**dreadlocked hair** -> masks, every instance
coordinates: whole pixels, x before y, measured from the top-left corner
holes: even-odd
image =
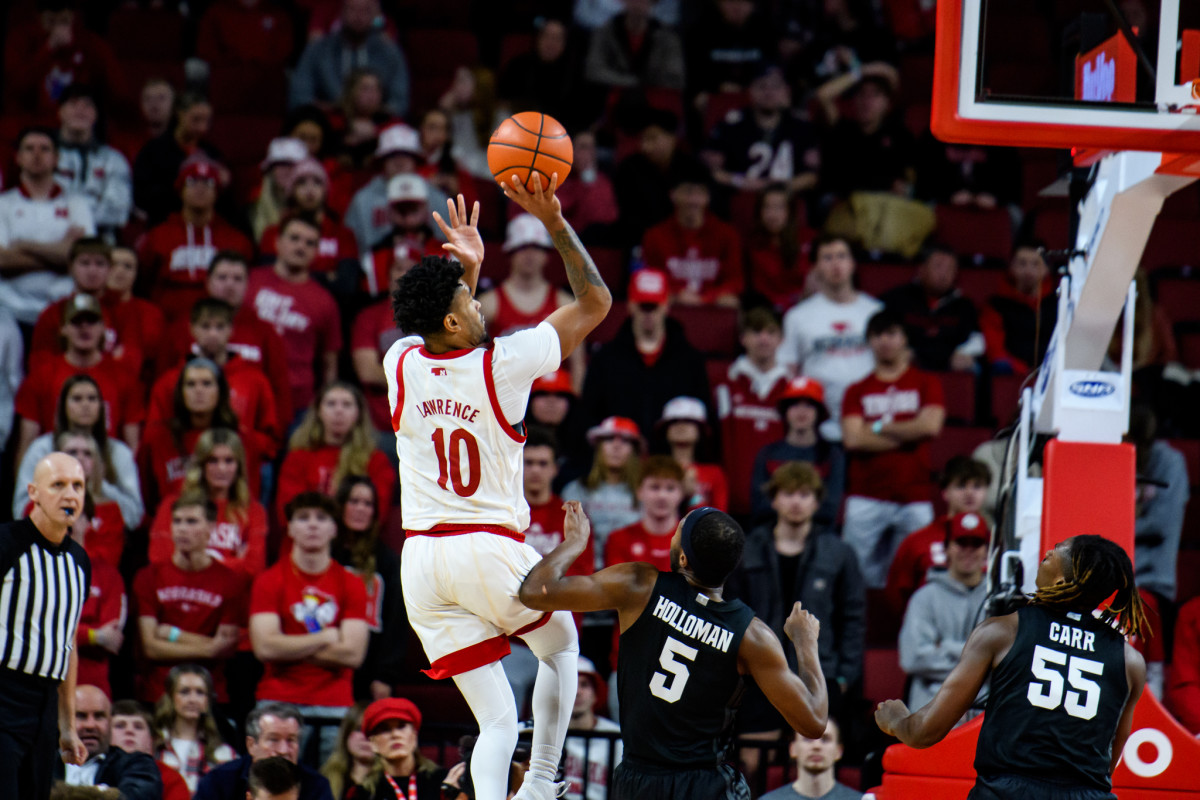
[[[391,298],[394,320],[399,328],[407,334],[425,336],[440,332],[443,328],[443,319],[449,311],[463,273],[463,265],[442,256],[425,256],[402,277]]]
[[[1111,597],[1111,601],[1099,612],[1099,619],[1128,636],[1142,636],[1151,633],[1134,579],[1133,566],[1127,553],[1113,541],[1097,535],[1080,535],[1069,539],[1069,558],[1064,571],[1065,582],[1039,589],[1032,597],[1033,604],[1088,614],[1092,613]]]

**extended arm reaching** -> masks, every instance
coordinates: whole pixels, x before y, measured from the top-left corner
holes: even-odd
[[[555,194],[557,186],[557,172],[552,177],[548,192],[542,189],[539,182],[531,195],[514,176],[511,182],[502,184],[506,196],[539,219],[548,230],[557,249],[563,260],[574,301],[555,310],[547,319],[559,334],[562,359],[566,359],[604,319],[612,305],[612,296],[592,259],[569,224],[562,216],[560,203]]]

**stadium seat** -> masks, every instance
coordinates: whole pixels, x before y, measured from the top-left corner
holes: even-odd
[[[270,140],[278,136],[281,120],[275,116],[247,115],[224,115],[214,114],[210,140],[220,151],[229,166],[246,165],[258,165],[264,157]]]
[[[1142,267],[1149,271],[1166,266],[1200,266],[1200,231],[1195,219],[1164,218],[1160,216],[1155,222],[1142,257]]]
[[[1195,277],[1163,277],[1154,281],[1154,292],[1156,303],[1166,314],[1172,323],[1182,323],[1200,321],[1200,276]]]
[[[465,27],[471,17],[472,0],[397,0],[394,4],[397,18],[405,28],[415,27],[444,28]],[[472,61],[459,63],[476,63]],[[410,55],[410,64],[413,63]]]
[[[613,339],[620,328],[629,315],[625,301],[614,300],[613,304],[608,314],[600,324],[587,338],[589,349],[593,350]]]
[[[929,130],[931,122],[931,104],[927,102],[911,104],[904,109],[904,123],[906,128],[915,138],[919,139],[925,135]]]
[[[534,37],[527,33],[507,33],[501,41],[499,56],[499,68],[501,72],[516,56],[525,54],[533,48]]]
[[[906,676],[900,667],[898,650],[893,648],[867,648],[863,654],[863,696],[872,708],[879,702],[889,699],[903,698]]]
[[[1026,209],[1034,209],[1049,198],[1041,197],[1039,193],[1055,182],[1059,176],[1059,154],[1055,151],[1030,148],[1020,149],[1020,156],[1022,168],[1022,207]]]
[[[139,59],[172,61],[181,63],[184,57],[183,38],[184,19],[178,12],[169,10],[157,10],[133,7],[119,7],[112,12],[106,36],[108,43],[115,54],[136,54]]]
[[[990,427],[965,426],[945,426],[940,435],[931,441],[931,461],[934,472],[940,472],[952,457],[960,455],[969,456],[978,445],[990,439],[994,433]]]
[[[729,366],[733,363],[734,359],[730,358],[708,358],[705,365],[710,389],[725,381],[727,377]]]
[[[496,181],[490,178],[483,178],[475,177],[473,181],[476,194],[480,204],[480,214],[478,227],[482,238],[486,239],[498,239],[503,238],[506,226],[506,222],[504,217],[506,205],[502,191]]]
[[[958,270],[957,276],[957,285],[961,292],[975,304],[977,310],[982,308],[990,296],[996,293],[998,287],[1005,279],[1006,274],[1003,270],[972,266]]]
[[[211,68],[209,97],[211,97],[216,115],[233,114],[277,115],[279,128],[285,111],[288,87],[286,75],[282,69],[242,64],[212,64]]]
[[[484,240],[485,253],[480,273],[479,291],[489,290],[494,288],[507,277],[509,269],[509,262],[507,256],[503,251],[502,242],[495,240]]]
[[[669,314],[680,323],[689,342],[699,351],[709,357],[732,357],[738,352],[738,309],[712,305],[696,306],[674,305]]]
[[[937,238],[951,248],[962,257],[978,263],[989,261],[1008,262],[1012,247],[1012,221],[1007,210],[1003,208],[988,210],[944,204],[937,205]]]
[[[1193,597],[1200,596],[1200,548],[1192,547],[1181,547],[1177,559],[1177,585],[1176,598],[1177,604],[1181,605]]]
[[[415,68],[411,65],[419,65],[419,74],[426,78],[442,78],[448,88],[449,81],[460,66],[475,66],[479,60],[478,43],[474,33],[468,30],[444,28],[410,28],[405,31],[402,44],[411,70]]]
[[[968,424],[974,423],[976,416],[976,375],[972,372],[951,371],[936,373],[942,384],[947,420]]]
[[[597,247],[589,247],[588,250],[601,276],[615,297],[624,297],[627,278],[627,273],[624,252],[619,248]]]
[[[749,99],[746,92],[716,92],[710,95],[703,115],[703,137],[707,138],[713,129],[732,111],[744,108],[748,105]]]
[[[916,267],[908,264],[882,263],[867,263],[858,263],[856,270],[856,280],[859,289],[867,294],[877,298],[888,291],[911,281],[915,277]]]
[[[1200,369],[1200,330],[1190,325],[1176,326],[1176,337],[1179,359],[1184,365],[1192,369]]]
[[[1035,238],[1044,242],[1047,248],[1054,249],[1066,249],[1070,243],[1070,212],[1065,202],[1045,205],[1034,212],[1033,234]]]
[[[932,55],[924,53],[912,53],[901,57],[898,67],[900,75],[900,85],[898,102],[901,106],[924,105],[930,104],[934,69],[934,59]],[[926,117],[926,127],[928,127],[928,117]]]
[[[1025,375],[992,375],[991,408],[992,415],[998,426],[1003,426],[1013,419],[1018,408],[1021,389]]]

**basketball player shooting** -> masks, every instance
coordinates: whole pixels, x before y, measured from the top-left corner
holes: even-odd
[[[990,673],[991,685],[975,758],[978,779],[967,800],[1013,800],[1036,797],[1045,800],[1113,800],[1111,777],[1131,730],[1134,709],[1146,682],[1145,660],[1124,638],[1142,632],[1146,625],[1129,556],[1114,542],[1092,534],[1069,538],[1047,553],[1036,572],[1036,591],[1026,606],[1011,614],[987,619],[970,635],[959,662],[932,701],[912,714],[899,699],[879,703],[875,715],[880,730],[915,748],[926,748],[942,740],[969,708]],[[1108,604],[1097,616],[1094,612],[1108,599]]]
[[[484,250],[477,228],[479,205],[475,204],[468,221],[463,196],[447,203],[448,219],[433,217],[449,241],[442,246],[457,259],[426,257],[403,276],[393,295],[394,320],[410,336],[395,343],[384,357],[393,427],[397,436],[403,519],[407,539],[402,556],[402,586],[409,619],[430,661],[432,678],[453,678],[481,728],[470,768],[478,800],[503,800],[518,732],[515,699],[498,660],[509,652],[507,635],[520,636],[540,661],[532,699],[535,720],[531,767],[517,796],[521,800],[551,800],[560,790],[554,782],[577,687],[578,637],[570,614],[533,612],[517,600],[520,582],[541,557],[522,540],[531,518],[523,492],[523,420],[533,380],[555,371],[606,315],[613,300],[596,267],[561,212],[554,175],[547,191],[538,183],[531,194],[515,178],[504,194],[545,224],[565,266],[574,301],[557,309],[539,326],[495,339],[490,349],[482,346],[486,329],[475,292]]]

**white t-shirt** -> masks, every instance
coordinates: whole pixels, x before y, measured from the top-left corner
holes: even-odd
[[[606,800],[608,793],[607,779],[610,745],[615,757],[613,767],[620,763],[623,753],[623,744],[619,738],[610,744],[609,740],[601,738],[585,739],[576,735],[569,729],[564,746],[564,776],[568,782],[567,800]],[[594,731],[618,733],[621,729],[617,723],[604,717],[597,717]],[[586,768],[588,777],[587,795],[583,795],[583,775]]]
[[[97,232],[86,196],[64,190],[56,183],[51,196],[45,200],[31,198],[20,185],[0,194],[0,247],[7,247],[19,240],[48,244],[62,241],[71,227],[78,227],[89,237]],[[0,280],[0,307],[7,308],[19,322],[34,324],[38,316],[49,304],[68,295],[72,291],[73,281],[65,275],[49,271],[35,271]]]
[[[397,434],[403,525],[408,530],[430,530],[443,527],[499,526],[520,532],[529,526],[529,509],[523,495],[523,433],[517,428],[524,416],[532,381],[559,368],[562,359],[557,331],[544,321],[539,326],[496,339],[491,349],[479,348],[436,356],[425,351],[418,337],[406,337],[391,345],[383,361],[394,428]]]
[[[866,342],[866,327],[870,317],[883,308],[883,303],[860,291],[851,303],[835,303],[820,292],[796,305],[785,314],[783,324],[783,338],[777,352],[777,362],[782,365],[799,367],[798,373],[819,381],[823,387],[832,425],[821,427],[826,438],[840,439],[839,423],[843,395],[849,386],[870,374],[874,365],[873,356]]]

